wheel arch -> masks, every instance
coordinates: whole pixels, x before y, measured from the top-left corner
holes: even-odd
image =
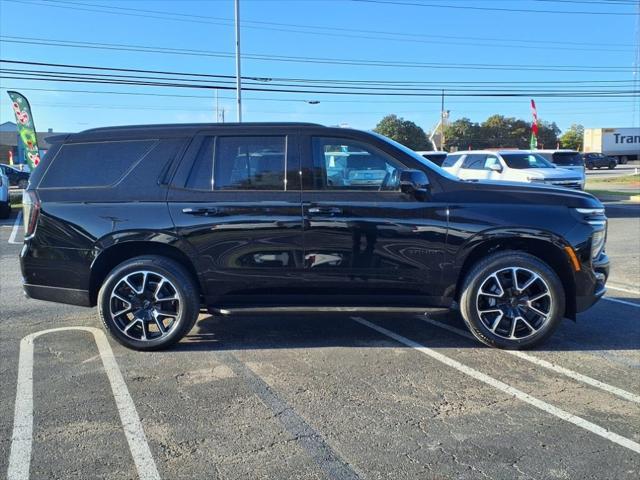
[[[512,232],[508,233],[495,233],[489,237],[475,242],[467,248],[464,254],[460,257],[458,265],[460,269],[456,285],[455,298],[459,300],[465,277],[475,263],[487,255],[497,252],[506,251],[521,251],[535,256],[549,265],[559,277],[565,291],[566,302],[565,307],[565,316],[575,320],[576,312],[576,286],[574,273],[570,258],[564,249],[568,244],[558,237],[545,232],[544,235],[535,235],[530,232],[523,234],[516,235]]]
[[[91,268],[89,287],[89,294],[91,306],[95,306],[97,302],[98,291],[107,276],[112,269],[121,263],[135,257],[149,255],[158,255],[173,259],[183,266],[184,266],[198,287],[202,297],[203,292],[203,285],[192,261],[185,253],[178,248],[164,243],[149,241],[127,241],[116,243],[101,251],[92,263]]]

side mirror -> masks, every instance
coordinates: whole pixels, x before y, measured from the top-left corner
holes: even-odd
[[[502,165],[494,163],[489,165],[488,168],[490,171],[494,171],[499,173],[503,171]]]
[[[429,181],[427,176],[423,171],[417,170],[405,170],[400,172],[400,191],[406,194],[412,195],[421,200],[425,198],[429,189]]]

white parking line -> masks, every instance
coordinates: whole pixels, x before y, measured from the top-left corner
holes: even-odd
[[[24,242],[20,241],[15,241],[21,222],[22,217],[22,213],[21,210],[18,214],[14,223],[12,231],[8,241],[9,244],[21,244]]]
[[[605,296],[606,297],[602,297],[602,299],[608,301],[622,304],[633,307],[640,308],[640,304],[631,302],[630,301],[622,300]]]
[[[109,380],[126,438],[140,479],[147,480],[159,480],[160,478],[138,415],[134,404],[105,335],[101,330],[90,327],[66,327],[44,330],[25,336],[20,343],[17,387],[13,431],[7,476],[7,480],[28,480],[29,474],[33,436],[33,372],[34,340],[42,335],[63,331],[85,331],[93,334],[106,373]]]
[[[624,292],[633,294],[640,295],[640,291],[631,289],[613,286],[612,286],[608,284],[606,286],[607,289],[610,289]]]
[[[578,381],[600,389],[627,400],[640,404],[640,396],[614,386],[605,383],[574,371],[539,358],[521,351],[503,350],[503,352],[517,357],[571,378]],[[424,317],[418,319],[429,324],[449,331],[470,339],[475,340],[475,337],[467,331]]]
[[[610,441],[640,454],[640,444],[604,428],[543,401],[479,371],[467,366],[436,351],[398,334],[358,317],[352,317],[353,320],[422,353],[475,379],[493,387],[501,391],[550,414],[595,434]]]

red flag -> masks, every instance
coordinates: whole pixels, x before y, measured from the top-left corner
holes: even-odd
[[[538,123],[537,112],[535,103],[533,99],[531,99],[531,106],[533,118],[532,127],[532,132],[530,142],[530,149],[537,149],[538,139]]]

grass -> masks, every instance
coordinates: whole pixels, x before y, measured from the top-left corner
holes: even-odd
[[[597,178],[589,178],[588,181],[589,184],[611,184],[630,185],[632,186],[636,184],[640,187],[640,174],[633,174],[631,175],[626,175],[613,177]]]

